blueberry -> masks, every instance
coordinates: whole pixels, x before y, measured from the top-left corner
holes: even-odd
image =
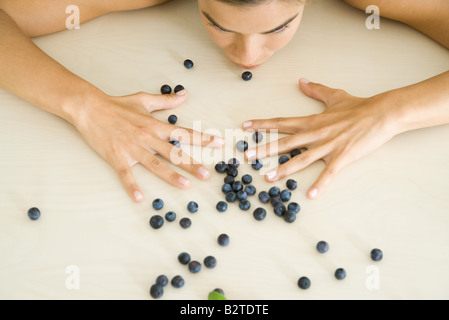
[[[242,140],[241,140],[237,142],[236,145],[237,150],[240,150],[238,151],[243,152],[247,150],[248,148],[248,143],[246,141]]]
[[[232,184],[234,183],[235,179],[234,177],[230,176],[227,175],[224,179],[224,183],[227,184],[233,185]]]
[[[245,184],[250,184],[253,180],[252,176],[248,174],[246,174],[242,176],[242,182]]]
[[[197,212],[199,207],[197,203],[194,201],[192,201],[188,203],[187,208],[190,213],[195,213]]]
[[[282,192],[281,190],[280,197],[283,202],[287,202],[290,201],[291,197],[291,193],[290,190],[283,190]]]
[[[269,192],[268,192],[271,197],[277,196],[280,195],[280,191],[281,192],[279,188],[277,187],[273,187],[269,189]]]
[[[244,199],[245,200],[240,200],[239,204],[239,208],[244,211],[246,211],[250,209],[251,205],[251,204],[248,200]]]
[[[270,198],[270,202],[273,207],[279,203],[283,203],[282,202],[280,195],[275,195],[277,196],[274,196]]]
[[[166,84],[162,86],[160,90],[161,94],[171,94],[172,92],[172,88],[168,85]]]
[[[156,280],[156,284],[158,284],[164,287],[165,286],[168,284],[168,279],[166,275],[162,275],[158,276]]]
[[[223,161],[218,162],[215,166],[215,170],[219,173],[225,173],[227,171],[228,167],[228,165]]]
[[[270,197],[269,193],[265,191],[261,191],[258,196],[258,197],[260,201],[260,202],[264,203],[268,203],[270,201]]]
[[[252,79],[252,73],[250,71],[246,71],[242,73],[242,79],[246,81],[248,81]]]
[[[341,280],[343,280],[346,276],[346,271],[342,268],[340,268],[335,271],[335,275],[336,279]]]
[[[257,190],[256,189],[253,185],[250,184],[246,186],[245,189],[244,189],[248,196],[252,196],[255,195]]]
[[[174,89],[174,93],[176,93],[185,89],[184,86],[180,85],[177,85]]]
[[[282,155],[280,156],[278,161],[280,165],[281,165],[289,161],[289,157],[285,155]]]
[[[201,270],[202,266],[198,261],[192,260],[194,261],[192,261],[188,264],[188,268],[191,273],[197,273]]]
[[[375,248],[377,249],[373,249],[370,254],[372,260],[377,262],[382,260],[383,258],[383,252],[379,249]]]
[[[176,147],[179,148],[181,148],[181,143],[177,140],[173,140],[169,142],[171,143],[169,144],[171,144]]]
[[[263,166],[263,162],[261,160],[257,159],[255,160],[253,160],[251,165],[254,170],[260,170]]]
[[[238,169],[236,167],[232,166],[228,166],[227,173],[228,176],[234,177],[234,178],[238,176]]]
[[[297,186],[297,182],[293,179],[288,179],[286,185],[288,189],[292,191],[295,190],[296,190]]]
[[[216,266],[217,262],[216,258],[212,256],[207,256],[204,260],[204,265],[208,268],[214,268]]]
[[[237,200],[237,196],[236,193],[231,191],[231,192],[226,193],[226,196],[225,197],[227,202],[232,203],[236,201]]]
[[[321,241],[317,243],[317,248],[318,252],[322,253],[326,253],[329,249],[329,245],[328,243],[324,241]]]
[[[156,299],[162,297],[164,290],[163,291],[163,286],[159,284],[153,284],[150,289],[150,295],[154,298]]]
[[[222,295],[224,296],[225,294],[223,290],[219,288],[214,289],[213,291],[217,292]]]
[[[254,218],[258,221],[264,220],[266,216],[266,210],[264,208],[258,207],[260,208],[255,209],[253,213]]]
[[[225,212],[227,210],[228,206],[226,202],[224,201],[219,201],[216,206],[217,211],[221,212]]]
[[[176,218],[176,213],[172,211],[170,211],[165,214],[165,219],[170,222],[174,221]]]
[[[308,289],[311,285],[311,281],[306,277],[301,277],[298,281],[298,286],[302,289]]]
[[[161,199],[155,199],[152,204],[153,208],[156,210],[160,210],[162,209],[164,205],[164,201]]]
[[[240,161],[239,163],[238,159],[234,158],[231,158],[228,162],[228,166],[238,168],[240,165]]]
[[[243,183],[240,181],[235,181],[232,185],[232,190],[236,192],[243,190]]]
[[[183,276],[178,275],[174,277],[171,281],[172,286],[176,288],[180,288],[184,286],[185,282],[183,278],[181,277]]]
[[[180,226],[184,229],[186,229],[190,227],[191,225],[191,220],[188,218],[182,218],[180,221]]]
[[[283,217],[286,222],[291,223],[295,221],[296,219],[296,213],[290,210],[288,210],[284,213]]]
[[[292,158],[300,154],[301,154],[301,150],[297,148],[292,150],[291,150],[290,154],[291,158]]]
[[[221,189],[222,189],[222,192],[226,194],[229,192],[233,191],[232,185],[230,184],[224,184]]]
[[[236,195],[238,200],[246,200],[248,198],[248,194],[245,191],[241,190],[242,191],[238,191]]]
[[[273,207],[275,215],[280,217],[284,215],[285,214],[287,210],[284,204],[282,203],[278,203],[273,206]]]
[[[187,252],[183,252],[178,255],[178,260],[181,264],[186,265],[190,262],[191,258],[191,257]]]
[[[254,132],[252,136],[252,138],[254,142],[259,143],[263,140],[263,134],[260,132]]]
[[[164,220],[162,216],[158,215],[155,215],[151,217],[150,222],[149,222],[151,227],[155,229],[158,229],[162,227],[164,223]]]
[[[186,59],[183,64],[184,64],[184,66],[188,69],[190,69],[194,67],[194,64],[192,60],[188,59]]]
[[[168,122],[173,125],[175,125],[177,123],[178,119],[179,118],[175,115],[170,115],[168,118]]]
[[[40,210],[38,208],[34,207],[33,207],[28,210],[28,217],[32,220],[38,220],[40,218],[41,214]]]
[[[223,234],[219,235],[219,236],[217,240],[219,245],[222,246],[228,246],[230,241],[230,237],[226,234]]]
[[[300,205],[299,204],[295,202],[291,202],[290,204],[289,202],[287,209],[296,213],[299,213],[300,209]]]

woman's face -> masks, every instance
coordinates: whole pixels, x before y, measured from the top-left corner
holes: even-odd
[[[297,29],[300,23],[304,9],[304,4],[298,1],[270,0],[258,5],[238,6],[222,2],[218,0],[198,0],[199,7],[202,19],[209,33],[216,44],[222,48],[231,61],[245,69],[250,69],[262,64],[267,60],[278,50],[286,45],[291,40]]]

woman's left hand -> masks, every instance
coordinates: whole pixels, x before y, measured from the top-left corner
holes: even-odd
[[[395,113],[395,95],[383,94],[368,98],[362,98],[354,97],[342,90],[334,89],[302,79],[298,83],[302,91],[308,96],[323,102],[326,106],[324,113],[302,117],[247,121],[242,125],[245,130],[267,130],[277,129],[281,133],[292,134],[275,142],[270,143],[264,146],[247,150],[245,156],[250,161],[287,153],[295,148],[307,148],[299,155],[294,157],[284,164],[266,174],[266,181],[276,181],[303,169],[320,159],[325,161],[326,166],[319,177],[307,192],[307,196],[312,199],[316,198],[329,186],[336,176],[344,167],[368,154],[383,145],[398,133],[393,123],[391,115]]]

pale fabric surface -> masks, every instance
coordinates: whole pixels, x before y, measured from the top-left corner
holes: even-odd
[[[307,200],[305,193],[325,165],[319,162],[293,176],[300,185],[291,198],[303,206],[296,223],[288,224],[269,211],[266,220],[257,223],[251,212],[261,203],[253,197],[251,211],[243,212],[234,204],[224,213],[218,213],[214,205],[224,197],[220,190],[224,176],[215,173],[213,163],[207,163],[214,174],[207,183],[195,179],[189,192],[175,189],[140,167],[134,168],[135,175],[146,196],[144,203],[135,204],[128,197],[111,167],[93,152],[70,125],[4,91],[0,91],[0,175],[0,299],[151,299],[148,290],[159,274],[182,275],[187,282],[183,289],[167,286],[163,299],[207,299],[208,292],[218,287],[223,289],[229,299],[449,299],[449,148],[449,125],[399,135],[377,151],[345,169],[318,201]],[[34,40],[40,47],[62,64],[109,94],[121,95],[144,91],[157,94],[162,84],[183,84],[190,92],[189,101],[174,111],[156,112],[155,116],[165,122],[170,113],[177,113],[181,127],[198,127],[199,120],[203,131],[225,133],[226,129],[240,129],[243,121],[254,118],[307,115],[323,111],[323,105],[305,96],[296,86],[300,77],[343,89],[354,95],[368,96],[421,81],[449,70],[449,54],[445,49],[423,35],[401,24],[383,19],[380,30],[366,30],[366,15],[338,1],[314,0],[306,10],[300,30],[291,44],[254,72],[253,80],[245,83],[240,79],[241,69],[232,64],[212,42],[201,23],[195,1],[174,1],[162,6],[131,12],[111,14],[82,25],[80,30],[66,31]],[[163,211],[176,210],[178,220],[156,231],[147,224],[154,212],[150,202],[158,197],[166,201]],[[182,250],[201,262],[208,254],[218,259],[217,268],[192,274],[176,260]],[[226,156],[197,148],[185,148],[197,158],[220,160],[232,153],[232,145],[228,145]],[[253,174],[258,192],[272,186],[245,164],[240,172]],[[79,289],[70,289],[71,265],[79,269]],[[383,250],[385,257],[379,264],[370,260],[369,251],[377,247]],[[43,211],[40,221],[30,221],[26,211],[35,205]],[[295,284],[301,275],[312,279],[312,287],[304,292]],[[323,256],[314,247],[319,240],[328,240],[331,250]],[[215,239],[223,232],[231,236],[230,247],[219,247]],[[187,212],[186,205],[191,199],[198,202],[201,210],[193,215]],[[332,274],[339,267],[346,268],[348,275],[344,281],[337,281]],[[192,228],[183,231],[177,222],[184,216],[192,218]],[[197,66],[187,71],[181,63],[187,58],[193,59]],[[274,185],[285,187],[285,180]]]

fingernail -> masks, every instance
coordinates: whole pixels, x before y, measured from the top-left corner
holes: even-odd
[[[187,94],[187,91],[185,90],[180,90],[182,91],[178,91],[176,94],[176,95],[181,96],[183,96]]]
[[[198,173],[202,178],[206,178],[209,177],[210,173],[209,174],[209,170],[204,167],[200,167],[198,171]]]
[[[248,128],[252,127],[252,121],[247,121],[243,123],[243,128],[247,129]]]
[[[140,201],[143,200],[143,196],[141,192],[137,191],[134,191],[133,194],[134,198],[136,201]]]
[[[190,181],[184,177],[180,176],[178,180],[181,185],[186,186],[190,183]]]
[[[300,81],[301,83],[306,85],[310,83],[311,82],[307,79],[304,78],[300,79]]]
[[[318,189],[316,188],[314,188],[310,190],[309,193],[310,198],[314,198],[316,197],[318,193]]]
[[[274,179],[277,175],[277,170],[273,170],[267,173],[266,174],[267,178],[270,180]]]
[[[256,150],[252,149],[250,149],[246,151],[247,159],[249,160],[253,160],[253,159],[256,155]]]

